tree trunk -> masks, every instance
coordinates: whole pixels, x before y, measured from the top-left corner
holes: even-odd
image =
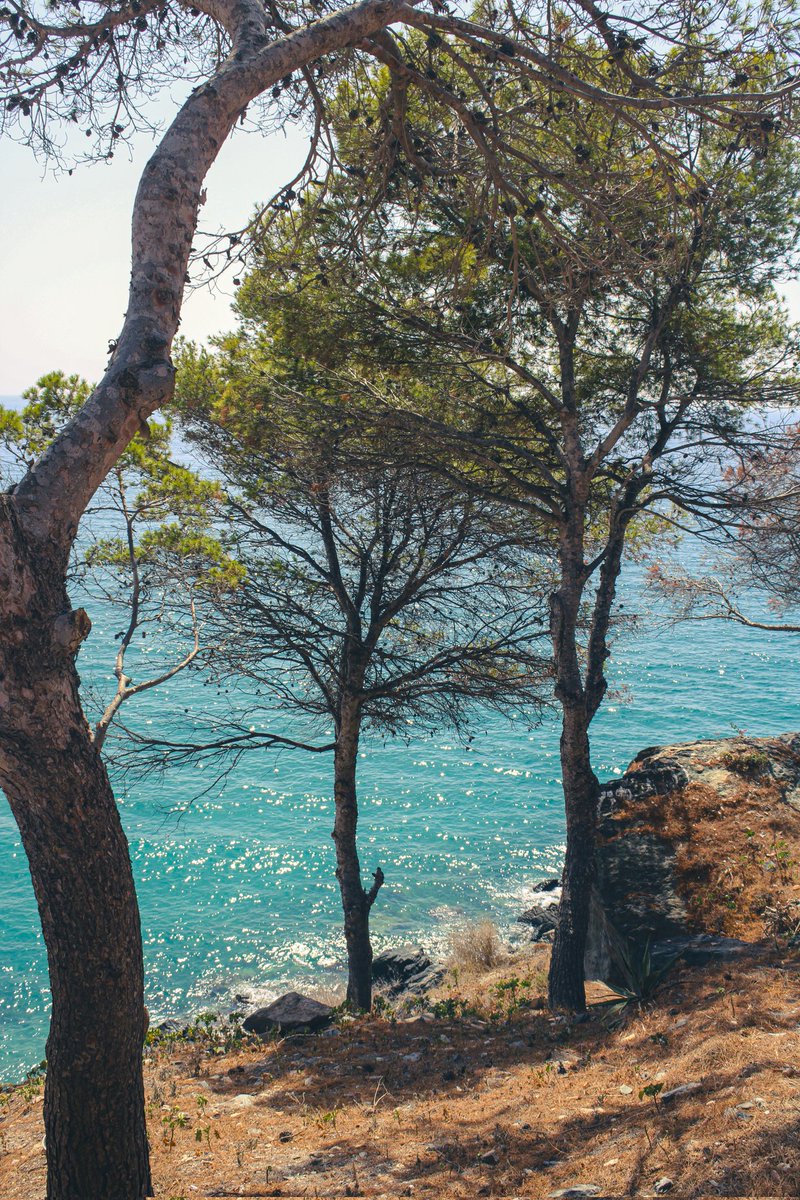
[[[372,1007],[372,950],[369,933],[369,916],[372,905],[383,880],[383,874],[379,867],[375,873],[375,882],[369,893],[363,888],[356,839],[358,812],[356,785],[357,756],[360,730],[360,715],[356,701],[344,697],[334,760],[335,823],[333,833],[336,849],[337,867],[336,874],[340,887],[344,916],[344,928],[348,959],[348,976],[347,999],[352,1006],[367,1011]]]
[[[594,710],[590,710],[582,675],[578,633],[581,599],[586,580],[584,558],[584,531],[586,508],[586,481],[578,469],[572,485],[575,500],[562,533],[560,552],[561,588],[551,598],[551,633],[556,673],[556,696],[562,707],[560,750],[566,822],[566,849],[558,920],[550,963],[548,987],[550,1008],[585,1011],[584,962],[594,864],[595,804],[598,785],[590,764],[589,727]],[[577,445],[572,447],[572,459],[581,462],[576,431],[572,431]]]
[[[40,912],[48,954],[53,1003],[45,1102],[49,1200],[139,1200],[150,1191],[141,1063],[144,1026],[142,954],[138,912],[128,852],[108,778],[81,711],[74,656],[85,633],[84,615],[70,613],[64,582],[68,550],[87,503],[143,422],[172,395],[174,373],[168,354],[179,320],[187,267],[205,176],[227,136],[250,102],[283,77],[332,52],[357,43],[390,23],[404,0],[365,0],[274,40],[264,7],[251,1],[211,5],[210,11],[232,38],[233,52],[206,83],[193,89],[145,169],[134,206],[131,286],[125,323],[107,373],[89,401],[0,504],[0,782],[20,828]]]
[[[142,948],[137,904],[127,844],[105,768],[93,743],[80,705],[74,657],[90,626],[85,612],[70,612],[64,581],[63,552],[27,540],[18,524],[13,495],[0,497],[0,583],[5,617],[0,632],[0,780],[17,822],[28,861],[48,955],[52,1002],[44,1104],[49,1200],[140,1200],[151,1194],[142,1071],[144,1025]]]
[[[594,874],[594,855],[598,782],[591,768],[588,731],[589,721],[582,705],[564,706],[560,749],[567,829],[566,850],[559,915],[549,970],[549,1007],[581,1012],[585,1010],[584,961],[588,929],[590,898]]]

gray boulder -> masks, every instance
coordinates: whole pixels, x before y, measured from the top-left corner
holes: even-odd
[[[421,947],[405,946],[384,951],[374,958],[372,966],[373,984],[393,1000],[404,994],[420,995],[441,982],[445,974],[444,969],[435,966]]]
[[[536,883],[531,890],[535,893],[552,893],[561,888],[562,882],[561,877],[550,877]]]
[[[530,929],[532,941],[543,941],[556,929],[558,907],[556,903],[550,906],[535,905],[529,908],[517,918],[517,922],[526,926]]]
[[[185,1027],[185,1023],[173,1018],[167,1018],[155,1026],[157,1031],[167,1034],[172,1033],[176,1033]]]
[[[723,929],[699,898],[716,876],[721,861],[737,861],[747,846],[739,817],[744,803],[760,808],[765,828],[779,828],[792,854],[800,838],[800,733],[768,738],[729,738],[650,748],[641,752],[622,776],[601,786],[598,798],[599,827],[596,848],[596,886],[592,901],[586,964],[587,979],[619,980],[620,949],[627,948],[637,957],[649,942],[655,962],[679,955],[693,965],[735,960],[748,952],[748,944],[722,934],[738,930]],[[685,851],[703,822],[706,840],[696,840],[692,856]],[[765,875],[765,886],[781,886],[776,871],[771,880]]]
[[[243,1027],[246,1031],[261,1035],[277,1030],[284,1032],[315,1031],[323,1028],[331,1022],[335,1009],[297,992],[290,992],[277,999],[269,1005],[256,1011],[247,1017],[243,1023]]]

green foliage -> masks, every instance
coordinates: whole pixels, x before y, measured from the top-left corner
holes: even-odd
[[[324,196],[311,184],[289,212],[269,215],[258,251],[258,268],[240,291],[238,305],[248,338],[221,347],[232,379],[287,380],[295,367],[305,395],[331,372],[338,379],[339,407],[354,411],[379,378],[383,408],[429,432],[431,458],[471,490],[511,500],[535,525],[557,580],[565,562],[578,562],[573,583],[583,593],[572,652],[586,686],[590,717],[604,696],[616,580],[624,554],[642,552],[688,519],[718,512],[731,488],[716,467],[756,442],[764,411],[798,395],[798,330],[789,320],[778,285],[796,269],[800,226],[800,168],[794,143],[770,121],[719,126],[664,109],[639,125],[556,89],[547,78],[521,80],[498,59],[491,64],[410,31],[403,53],[469,110],[473,121],[491,131],[492,169],[487,175],[481,137],[465,138],[458,119],[411,88],[403,95],[405,134],[375,159],[396,98],[387,70],[359,68],[340,84],[334,128],[342,169]],[[732,71],[745,93],[773,75],[776,63],[742,55],[710,68],[699,40],[695,48],[666,53],[661,67],[689,92],[727,86]],[[626,91],[631,78],[560,12],[559,62],[567,70],[588,64]],[[627,49],[644,74],[651,68],[651,49],[643,44]],[[532,587],[545,586],[541,568]],[[578,545],[565,546],[567,528]]]
[[[644,1086],[638,1093],[640,1101],[646,1097],[652,1100],[655,1106],[658,1107],[658,1097],[664,1086],[663,1082],[657,1082]]]
[[[245,279],[237,302],[244,319],[236,333],[216,339],[214,356],[185,342],[178,347],[176,403],[185,437],[224,482],[232,520],[223,539],[230,587],[218,606],[219,644],[213,659],[220,678],[244,671],[263,693],[275,695],[291,709],[338,724],[343,694],[358,695],[359,719],[392,734],[404,732],[408,721],[462,726],[474,701],[535,714],[546,665],[534,648],[545,623],[539,597],[526,587],[539,570],[530,535],[510,512],[470,497],[427,465],[431,441],[384,418],[398,394],[434,413],[440,406],[440,378],[436,370],[388,374],[374,359],[374,345],[364,326],[348,318],[346,334],[335,327],[332,341],[347,357],[332,357],[328,340],[337,297],[346,305],[345,291],[337,285],[324,300],[311,285],[298,291],[261,266]]]
[[[161,1119],[162,1129],[162,1139],[165,1145],[168,1149],[172,1149],[175,1144],[175,1135],[177,1130],[185,1128],[189,1123],[189,1115],[173,1105],[163,1114]]]
[[[177,1046],[192,1045],[206,1053],[215,1055],[225,1053],[243,1046],[260,1044],[259,1038],[246,1032],[241,1025],[242,1013],[222,1014],[210,1011],[198,1014],[185,1026],[177,1030],[162,1030],[152,1027],[147,1032],[144,1043],[146,1052],[156,1052],[160,1049],[169,1049]]]
[[[103,493],[136,532],[133,550],[140,567],[167,572],[170,561],[189,560],[198,581],[202,580],[205,564],[223,584],[229,568],[235,581],[238,577],[237,568],[226,560],[218,540],[212,534],[211,515],[221,496],[219,485],[174,460],[174,433],[172,416],[167,412],[161,420],[151,422],[145,431],[135,434],[116,466]],[[79,378],[54,370],[22,394],[26,403],[20,414],[1,410],[0,435],[9,450],[24,462],[43,453],[66,422],[82,407],[91,394],[91,385]],[[124,527],[119,536],[95,538],[84,553],[86,566],[131,569],[131,551]]]
[[[7,444],[18,444],[21,440],[23,433],[23,426],[21,417],[16,411],[7,409],[0,406],[0,442]]]
[[[17,1090],[25,1103],[30,1103],[41,1095],[47,1071],[47,1060],[43,1060],[27,1072],[23,1081],[19,1086]]]
[[[170,1105],[163,1111],[160,1119],[162,1130],[162,1141],[165,1147],[170,1150],[175,1147],[176,1133],[180,1130],[192,1128],[193,1120],[189,1113],[185,1112],[175,1105]],[[219,1140],[221,1136],[218,1130],[209,1123],[204,1125],[194,1123],[194,1140],[198,1143],[206,1142],[207,1146],[211,1149],[211,1135]],[[195,1119],[198,1123],[203,1119],[208,1102],[207,1097],[199,1094],[196,1098],[197,1111]]]
[[[94,593],[120,609],[119,647],[108,655],[116,668],[117,692],[108,705],[108,698],[89,697],[103,715],[101,723],[114,718],[117,702],[152,684],[142,675],[148,669],[156,681],[170,671],[170,655],[182,662],[185,639],[196,639],[199,622],[197,606],[242,585],[245,569],[224,550],[216,518],[223,498],[219,485],[176,459],[173,415],[168,411],[134,436],[87,512],[78,540],[71,573],[71,585],[84,593],[84,603],[90,607]],[[25,404],[20,413],[0,411],[0,440],[11,458],[23,465],[43,453],[62,428],[91,395],[91,386],[79,377],[51,371],[24,393]],[[144,641],[154,630],[161,636]],[[105,726],[95,736],[105,737]]]
[[[315,1122],[319,1128],[323,1131],[330,1127],[335,1131],[337,1119],[341,1111],[339,1107],[335,1107],[330,1110],[318,1110],[315,1117]]]
[[[618,996],[618,1000],[605,1002],[604,1022],[610,1025],[617,1024],[632,1005],[639,1007],[653,998],[667,974],[678,960],[679,954],[668,958],[656,969],[652,961],[650,936],[640,950],[617,934],[615,941],[615,966],[621,976],[620,982],[610,982],[607,986]]]
[[[5,419],[0,421],[0,431],[6,444],[17,450],[22,457],[30,459],[41,455],[62,427],[84,404],[92,393],[91,385],[77,375],[66,376],[62,371],[52,371],[41,377],[36,384],[23,392],[24,408],[20,414],[2,412]]]
[[[504,379],[546,421],[547,408],[505,368],[518,362],[555,397],[562,393],[561,361],[552,325],[572,308],[580,320],[574,355],[574,389],[586,422],[587,447],[596,427],[607,429],[623,409],[654,315],[669,306],[671,315],[643,385],[642,405],[654,403],[668,362],[676,396],[690,388],[701,405],[739,396],[769,366],[773,381],[797,382],[790,353],[797,340],[774,286],[796,258],[798,227],[798,165],[793,146],[772,131],[743,129],[738,137],[665,111],[649,123],[653,138],[572,97],[554,98],[548,83],[522,82],[497,62],[488,85],[498,107],[493,145],[499,161],[490,184],[478,151],[454,139],[457,122],[411,92],[405,116],[411,148],[369,174],[375,127],[383,120],[390,81],[386,69],[364,70],[341,84],[335,128],[344,169],[322,204],[312,190],[285,221],[272,221],[260,251],[263,267],[240,292],[239,307],[245,321],[265,320],[300,357],[338,367],[362,363],[368,353],[364,329],[370,327],[376,361],[401,370],[449,358],[450,384],[475,372],[489,380]],[[447,50],[410,33],[409,50],[466,103],[478,103],[476,83],[485,65],[459,66]],[[607,68],[605,47],[580,41],[572,29],[559,45],[565,66],[594,56]],[[683,87],[710,87],[707,64],[689,54],[670,64]],[[605,510],[609,483],[627,468],[624,454],[601,471],[595,483],[598,521]],[[743,73],[749,87],[775,67],[749,60]],[[453,169],[425,176],[426,162],[440,165],[445,158]],[[505,419],[517,438],[522,436],[513,404]],[[655,143],[674,155],[668,168]],[[498,402],[486,388],[483,409]],[[641,440],[622,448],[634,454]]]
[[[720,759],[721,763],[731,770],[748,778],[757,778],[770,772],[771,764],[769,756],[763,752],[754,750],[730,751],[722,755]]]
[[[497,999],[497,1007],[489,1014],[492,1019],[504,1018],[509,1021],[518,1012],[529,1010],[533,1006],[532,991],[540,991],[543,982],[542,978],[512,976],[505,980],[501,980],[492,987]]]
[[[577,328],[570,366],[581,446],[586,456],[624,415],[636,379],[639,393],[637,415],[589,479],[585,526],[587,559],[601,564],[625,480],[642,479],[627,503],[626,551],[637,555],[671,533],[675,513],[665,513],[664,494],[702,503],[703,496],[685,485],[695,471],[709,483],[705,446],[737,438],[764,397],[763,378],[777,391],[797,385],[792,359],[797,339],[773,284],[796,254],[798,170],[794,156],[776,141],[764,157],[743,141],[733,149],[717,145],[712,134],[684,133],[668,113],[659,118],[659,135],[702,153],[702,180],[667,178],[631,129],[569,101],[538,134],[519,133],[536,141],[548,164],[565,155],[542,191],[536,172],[504,159],[504,169],[530,205],[502,218],[458,176],[421,187],[399,153],[384,199],[378,189],[359,212],[356,233],[352,216],[357,199],[370,196],[370,181],[357,173],[342,175],[321,207],[310,198],[285,221],[273,222],[259,249],[259,265],[239,293],[238,306],[248,333],[221,345],[228,382],[246,383],[249,409],[261,422],[265,403],[251,388],[259,373],[266,387],[293,378],[307,396],[334,375],[327,400],[357,417],[375,379],[382,379],[385,406],[410,411],[433,429],[432,451],[471,486],[492,487],[527,508],[543,535],[565,509],[561,418],[548,397],[562,398],[565,381],[558,323],[573,306]],[[389,81],[381,70],[341,87],[341,158],[348,170],[368,161],[369,121],[378,122]],[[411,100],[411,135],[436,157],[449,130],[433,123],[423,101]],[[638,363],[658,311],[673,307],[645,372]],[[674,423],[675,447],[654,464],[646,449],[658,435],[659,425]],[[570,148],[579,140],[604,171],[578,165]],[[445,69],[444,54],[424,48],[435,70]],[[695,399],[684,417],[680,407],[687,394]],[[466,78],[458,82],[468,96],[473,85]],[[523,103],[536,110],[535,90]]]
[[[452,1021],[461,1019],[475,1012],[466,1000],[457,996],[449,996],[433,1003],[430,1010],[436,1019],[448,1020]]]

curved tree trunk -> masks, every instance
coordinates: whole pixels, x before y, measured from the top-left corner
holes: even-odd
[[[276,38],[268,14],[260,0],[202,0],[199,7],[211,14],[233,39],[230,56],[206,82],[194,88],[165,133],[141,176],[132,215],[132,268],[125,321],[108,368],[92,396],[16,486],[16,495],[30,525],[46,536],[57,524],[60,533],[73,538],[84,508],[145,420],[174,395],[174,372],[169,353],[179,325],[188,264],[206,177],[220,150],[249,104],[281,79],[325,55],[356,44],[393,21],[409,0],[360,0]]]
[[[339,882],[344,914],[344,927],[348,961],[347,1001],[355,1007],[367,1011],[372,1007],[372,950],[369,932],[369,917],[371,908],[384,877],[380,868],[376,869],[373,887],[367,893],[362,884],[356,837],[358,816],[356,773],[360,725],[360,715],[356,701],[346,697],[342,703],[342,713],[334,760],[335,823],[332,835],[335,843],[337,863],[336,875]]]
[[[140,1200],[151,1193],[142,1075],[142,1044],[144,1035],[143,970],[139,916],[127,844],[104,765],[95,748],[80,705],[74,657],[90,626],[84,611],[71,612],[65,591],[63,553],[28,542],[18,524],[13,496],[0,499],[0,580],[5,616],[0,632],[0,780],[17,822],[28,861],[47,950],[52,996],[52,1022],[48,1041],[44,1112],[48,1166],[48,1200]]]
[[[590,899],[594,874],[594,854],[597,813],[598,782],[590,765],[589,723],[582,705],[564,707],[560,748],[567,829],[566,848],[558,921],[551,959],[548,986],[550,1007],[580,1012],[585,1010],[584,961],[588,931]]]
[[[127,847],[109,782],[81,711],[74,657],[86,629],[79,614],[70,614],[64,582],[68,551],[87,503],[146,418],[173,395],[174,375],[169,352],[179,321],[187,267],[205,176],[246,105],[280,79],[328,53],[356,43],[392,21],[405,0],[364,0],[276,38],[259,0],[210,0],[202,5],[232,36],[232,53],[208,81],[192,91],[145,168],[133,207],[132,272],[125,322],[108,369],[92,397],[9,494],[0,498],[0,781],[19,826],[37,898],[49,960],[53,1006],[45,1100],[49,1200],[139,1200],[150,1192],[142,1081],[143,991],[139,918]]]

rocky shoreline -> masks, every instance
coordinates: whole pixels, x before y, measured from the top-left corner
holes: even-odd
[[[599,825],[596,852],[597,883],[593,893],[585,971],[587,980],[618,981],[621,957],[646,951],[657,961],[681,958],[692,966],[746,958],[754,944],[766,937],[794,932],[795,944],[800,943],[800,888],[790,880],[790,865],[800,861],[800,733],[788,733],[772,738],[735,737],[648,748],[640,752],[621,777],[601,785],[598,798]],[[433,961],[423,947],[403,945],[376,955],[372,972],[376,989],[390,1001],[422,995],[443,982],[447,964]],[[323,1017],[314,1000],[291,991],[267,1006],[258,1006],[246,994],[236,998],[246,1013],[245,1029],[310,1028]],[[516,918],[524,941],[552,942],[560,895],[560,880],[552,877],[540,881],[530,890],[536,901]],[[170,1019],[157,1028],[176,1031],[181,1023]],[[327,1016],[335,1011],[331,1005],[321,1005]]]
[[[615,980],[622,950],[641,955],[646,945],[656,957],[679,957],[696,965],[742,958],[756,939],[798,928],[794,941],[800,941],[800,896],[789,869],[800,857],[800,734],[788,733],[772,738],[733,737],[644,749],[621,777],[601,785],[598,800],[599,825],[596,850],[596,884],[593,895],[585,969],[586,979]],[[550,879],[536,885],[537,901],[518,918],[538,941],[551,941],[560,891],[559,879]]]

